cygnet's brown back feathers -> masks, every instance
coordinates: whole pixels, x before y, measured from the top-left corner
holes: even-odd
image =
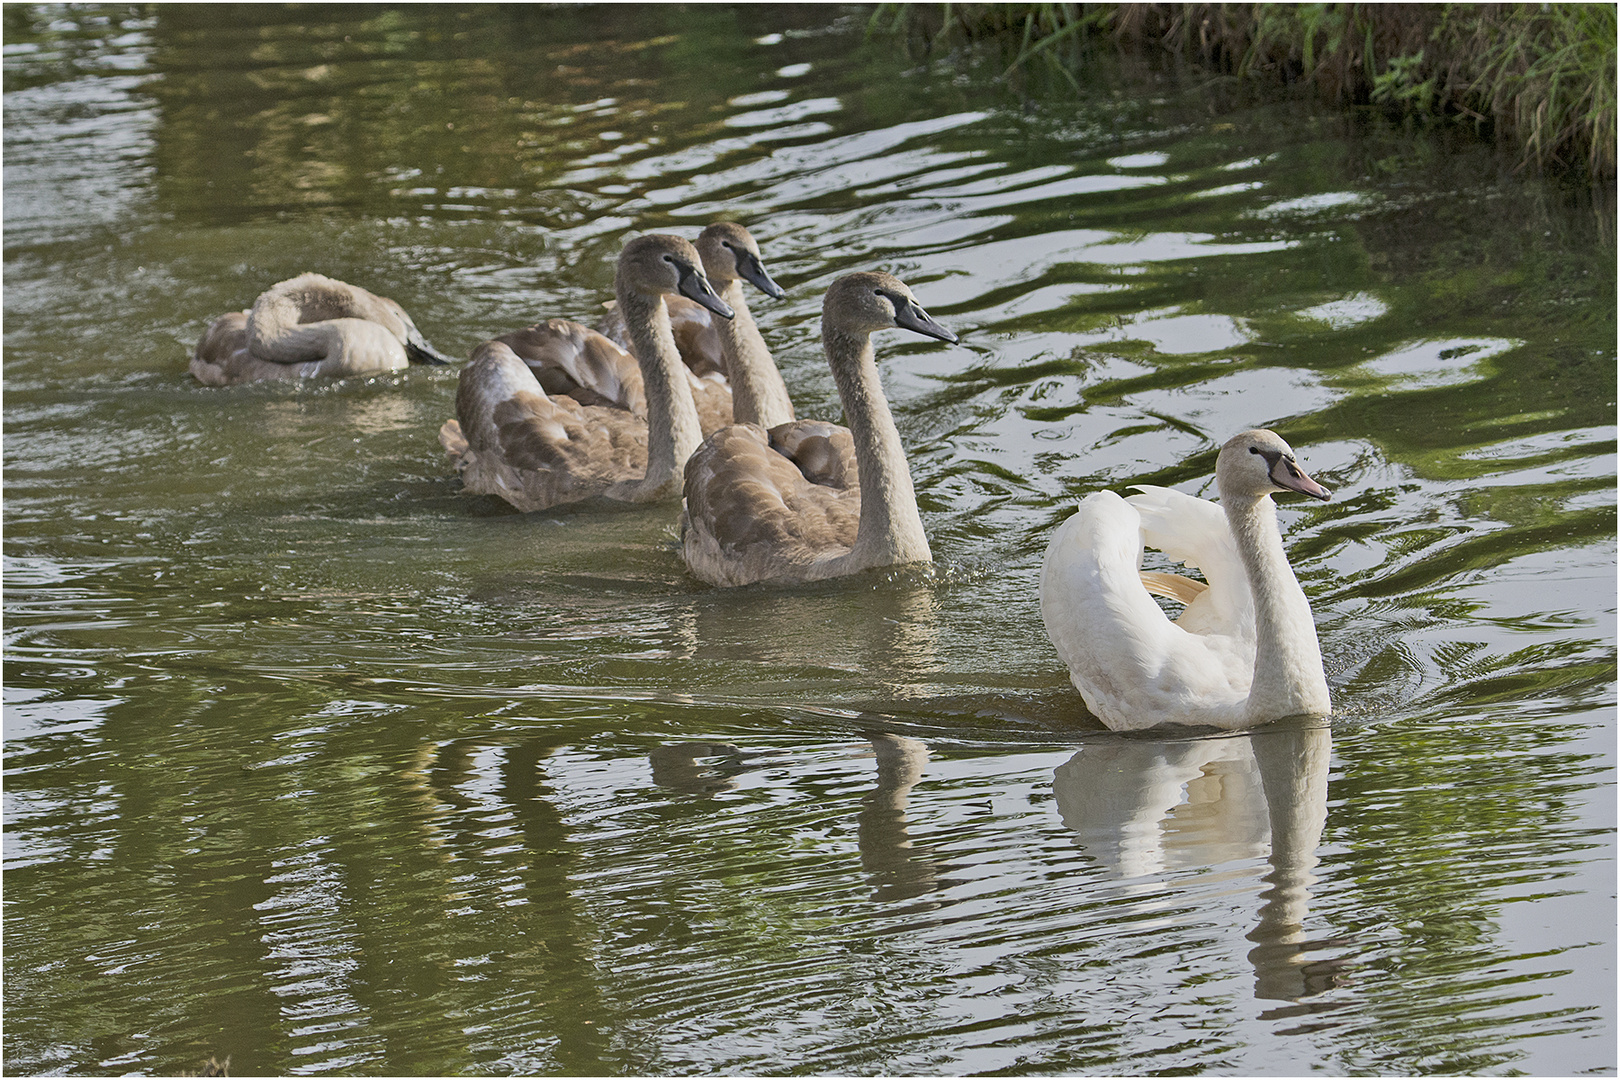
[[[676,344],[683,362],[698,376],[717,374],[724,377],[728,374],[713,316],[698,303],[679,296],[668,296],[665,300]],[[630,348],[629,333],[622,314],[616,304],[598,322],[597,331],[627,353]]]
[[[773,436],[787,424],[768,433],[754,425],[733,425],[713,434],[687,463],[686,517],[704,522],[704,530],[728,559],[747,564],[756,547],[762,556],[782,557],[785,552],[798,554],[804,563],[853,544],[859,526],[860,492],[855,484],[836,487],[810,480],[793,459],[772,448]],[[814,464],[825,469],[832,454],[826,432],[815,432],[800,441],[819,451]],[[848,440],[848,432],[829,424],[823,426],[838,431]]]
[[[606,484],[644,474],[646,459],[646,425],[606,422],[598,407],[581,405],[567,398],[553,398],[522,392],[496,405],[492,418],[500,453],[515,468],[533,470],[566,470],[577,474],[582,482],[596,477]]]
[[[852,435],[848,428],[825,421],[813,420],[801,420],[769,429],[770,447],[792,461],[808,482],[833,488],[858,490],[859,480]]]
[[[482,344],[462,372],[457,395],[457,420],[445,423],[439,437],[469,491],[500,496],[519,510],[531,511],[594,497],[614,484],[639,478],[645,473],[647,457],[647,425],[624,409],[582,405],[566,397],[548,397],[505,342],[492,341]]]
[[[645,420],[646,402],[640,369],[631,355],[606,337],[574,322],[562,319],[551,319],[539,324],[496,336],[493,341],[504,343],[529,367],[548,396],[564,395],[584,405],[602,405],[623,409]]]
[[[532,371],[548,395],[569,397],[583,405],[597,405],[626,410],[645,421],[647,410],[643,376],[635,357],[606,336],[571,320],[554,319],[491,339],[506,344]],[[732,422],[731,394],[725,384],[715,377],[691,375],[688,381],[704,434]],[[671,306],[681,297],[666,297],[666,305]]]

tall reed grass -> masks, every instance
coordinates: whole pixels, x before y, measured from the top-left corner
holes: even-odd
[[[1087,46],[1108,45],[1145,52],[1161,50],[1243,79],[1310,85],[1327,98],[1377,106],[1420,121],[1464,122],[1517,143],[1523,163],[1551,171],[1586,173],[1593,181],[1615,177],[1616,7],[1606,3],[1473,4],[1279,3],[882,4],[872,18],[873,28],[921,32],[931,41],[999,39],[1010,57],[1009,72],[1043,60],[1067,72]]]

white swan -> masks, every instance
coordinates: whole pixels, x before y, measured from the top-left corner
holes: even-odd
[[[904,451],[878,377],[870,334],[894,326],[953,343],[957,337],[930,318],[903,282],[885,273],[861,272],[836,280],[823,299],[823,346],[842,400],[848,429],[818,421],[797,421],[767,430],[752,424],[731,425],[712,434],[687,463],[682,531],[683,555],[693,574],[712,585],[735,586],[763,580],[810,581],[845,575],[869,568],[931,559]],[[850,476],[847,462],[853,455],[857,476]]]
[[[442,426],[439,437],[469,491],[496,495],[527,512],[599,496],[619,501],[640,502],[679,496],[683,465],[702,439],[697,413],[665,308],[666,295],[685,295],[728,319],[732,310],[713,292],[691,243],[679,237],[653,234],[629,241],[617,264],[616,291],[640,360],[646,419],[618,407],[585,405],[565,396],[549,397],[529,368],[503,340],[484,342],[460,373],[456,418]]]
[[[445,365],[451,361],[431,347],[399,304],[358,287],[312,272],[278,283],[260,295],[250,311],[230,312],[212,321],[195,348],[188,369],[204,385],[221,386],[250,381],[377,374],[401,369],[411,364]]]
[[[1044,555],[1039,600],[1046,630],[1089,709],[1113,730],[1138,730],[1171,723],[1239,729],[1294,714],[1326,715],[1331,704],[1310,606],[1285,556],[1270,494],[1294,490],[1325,501],[1331,494],[1300,469],[1288,444],[1273,432],[1256,428],[1230,439],[1219,452],[1216,473],[1221,505],[1163,488],[1145,486],[1127,499],[1110,492],[1092,493],[1057,531]],[[1203,572],[1208,585],[1174,574],[1139,573],[1144,542]],[[1168,620],[1149,592],[1180,600],[1188,606],[1175,623]]]
[[[741,224],[722,221],[707,226],[694,243],[708,279],[735,316],[730,320],[716,320],[705,307],[682,297],[669,297],[666,302],[677,346],[683,360],[694,373],[694,391],[706,434],[727,423],[755,423],[767,428],[791,421],[795,417],[786,386],[748,307],[742,285],[744,280],[776,300],[787,294],[767,273],[756,241]],[[626,384],[637,381],[633,351],[621,308],[615,305],[597,329],[624,352],[620,380]],[[708,418],[724,411],[724,419],[710,425]],[[543,385],[551,389],[546,374],[536,371]],[[561,392],[568,391],[559,379]]]

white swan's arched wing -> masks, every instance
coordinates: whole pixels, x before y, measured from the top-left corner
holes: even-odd
[[[1124,500],[1138,511],[1143,543],[1201,571],[1210,588],[1189,603],[1177,623],[1193,633],[1231,635],[1252,642],[1255,635],[1253,602],[1248,578],[1223,510],[1215,503],[1163,487],[1140,485]]]
[[[1045,555],[1040,588],[1041,611],[1047,632],[1089,708],[1114,730],[1134,730],[1167,723],[1210,724],[1240,724],[1252,672],[1252,647],[1246,658],[1241,640],[1218,634],[1196,634],[1168,620],[1137,577],[1142,555],[1143,516],[1138,507],[1111,492],[1098,492],[1081,501],[1079,511],[1057,529]]]

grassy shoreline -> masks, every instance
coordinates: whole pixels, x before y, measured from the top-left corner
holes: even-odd
[[[1229,3],[882,4],[872,18],[873,29],[922,34],[931,46],[986,40],[999,42],[1010,58],[1008,73],[1041,62],[1066,70],[1090,47],[1105,46],[1146,54],[1161,51],[1240,79],[1308,87],[1331,101],[1377,107],[1418,122],[1465,124],[1514,146],[1521,165],[1599,182],[1616,176],[1615,120],[1616,7],[1606,3],[1521,4]]]

